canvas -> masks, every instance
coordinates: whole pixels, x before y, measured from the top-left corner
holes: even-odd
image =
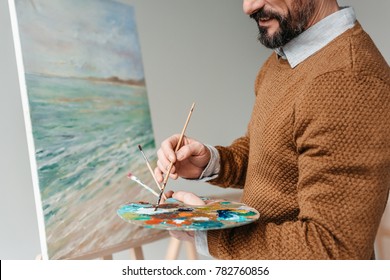
[[[142,145],[151,162],[155,161],[155,147],[139,42],[137,34],[134,10],[130,5],[108,0],[9,0],[24,110],[41,238],[43,257],[50,259],[81,258],[100,252],[106,252],[132,241],[141,244],[162,236],[162,232],[138,227],[124,222],[116,214],[117,207],[127,201],[145,201],[155,200],[154,196],[126,177],[129,170],[150,185],[153,180],[137,148],[138,143]]]

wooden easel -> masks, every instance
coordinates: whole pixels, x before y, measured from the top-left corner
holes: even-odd
[[[386,247],[386,243],[385,240],[387,240],[390,244],[390,201],[389,201],[383,216],[377,233],[376,240],[376,255],[377,259],[383,260],[390,259],[390,248]]]
[[[168,248],[165,259],[168,260],[173,260],[177,259],[178,256],[180,251],[181,245],[184,243],[186,249],[187,257],[188,260],[196,260],[198,259],[198,255],[194,244],[189,242],[184,242],[179,240],[172,237],[170,239],[170,244],[169,242]]]
[[[92,252],[88,254],[77,256],[71,259],[94,259],[113,260],[113,254],[127,250],[130,250],[130,255],[132,259],[137,260],[143,260],[144,256],[142,248],[142,245],[165,238],[170,238],[165,257],[166,260],[175,260],[178,256],[182,245],[184,244],[188,260],[194,260],[198,259],[198,255],[196,251],[195,245],[189,242],[185,242],[181,241],[169,236],[169,233],[166,231],[157,231],[156,233],[148,236],[148,238],[143,237],[142,242],[139,240],[133,240],[102,251]],[[225,199],[231,201],[241,201],[242,192],[237,193],[213,196],[213,198],[220,199]],[[38,255],[36,259],[42,259],[42,255]],[[386,231],[390,238],[390,229],[388,234]]]
[[[70,258],[66,258],[64,259],[79,260],[89,260],[94,259],[113,260],[113,254],[116,253],[128,250],[130,250],[130,257],[135,260],[143,260],[144,258],[142,247],[142,245],[146,244],[162,239],[169,237],[169,233],[165,231],[156,231],[156,232],[148,235],[147,237],[143,236],[142,239],[137,239],[126,242],[121,243],[111,247],[100,250],[89,252],[86,254],[74,255]],[[40,254],[36,256],[37,261],[42,259],[42,255]]]
[[[386,249],[384,243],[385,239],[386,239],[390,240],[390,229],[386,228],[385,228],[381,226],[378,231],[377,236],[377,252],[376,254],[378,259],[382,260],[389,259],[390,254],[387,251],[387,259],[386,256],[386,252],[385,254]]]
[[[131,259],[138,260],[144,260],[144,256],[143,254],[142,247],[136,247],[134,248],[130,248],[130,253]],[[111,253],[110,255],[106,255],[102,257],[97,258],[99,259],[106,260],[113,260],[113,256]],[[42,260],[42,255],[40,254],[38,254],[35,259],[38,260]]]
[[[75,257],[69,259],[79,260],[96,259],[109,260],[113,260],[113,254],[116,253],[128,250],[130,251],[130,258],[134,260],[144,260],[144,256],[142,246],[139,240],[128,242],[104,250],[93,252]],[[180,250],[182,244],[184,243],[186,249],[187,255],[188,260],[194,260],[198,259],[198,257],[195,246],[189,242],[183,242],[172,237],[170,237],[165,259],[168,260],[174,260],[178,257]],[[151,238],[141,240],[143,245],[161,239],[168,238],[169,236],[168,232],[162,232],[154,236],[153,234]],[[42,260],[42,255],[40,254],[34,259],[38,260]]]

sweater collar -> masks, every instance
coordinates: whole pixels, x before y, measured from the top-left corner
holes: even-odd
[[[294,68],[309,57],[324,47],[337,37],[355,25],[356,19],[355,13],[352,7],[345,7],[323,19],[308,29],[282,47],[275,49],[275,52],[281,57],[287,60],[292,68]]]

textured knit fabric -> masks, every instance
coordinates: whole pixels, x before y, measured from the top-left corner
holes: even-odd
[[[228,147],[217,146],[220,156],[221,169],[218,177],[210,182],[223,187],[244,188],[243,202],[257,209],[261,216],[258,222],[232,229],[208,231],[209,252],[215,257],[221,259],[369,259],[374,257],[374,242],[379,223],[387,201],[390,183],[390,68],[369,37],[358,24],[338,37],[329,44],[293,69],[286,60],[280,59],[274,54],[267,60],[258,75],[255,85],[256,100],[246,135],[236,140]]]

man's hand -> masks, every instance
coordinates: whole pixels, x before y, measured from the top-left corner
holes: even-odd
[[[163,182],[163,176],[168,170],[170,163],[173,162],[174,164],[171,170],[170,178],[175,179],[179,177],[190,179],[198,179],[209,162],[211,157],[209,149],[203,144],[193,139],[186,137],[183,138],[182,145],[176,154],[175,149],[181,135],[176,134],[163,141],[160,148],[157,153],[158,158],[157,165],[154,172],[158,181]]]

